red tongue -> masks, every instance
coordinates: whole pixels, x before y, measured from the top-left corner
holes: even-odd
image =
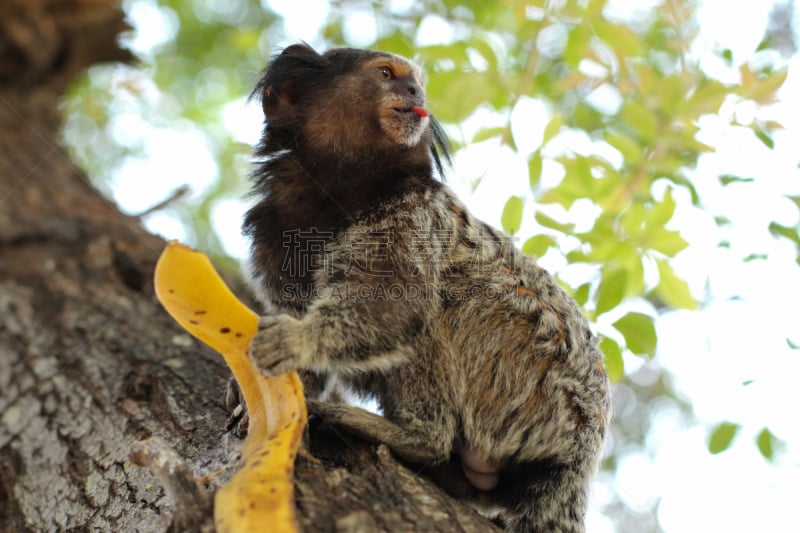
[[[420,117],[427,117],[429,114],[425,108],[418,106],[414,106],[409,109]]]

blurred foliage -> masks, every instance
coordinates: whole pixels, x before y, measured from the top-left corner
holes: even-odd
[[[104,65],[95,67],[73,86],[65,105],[64,140],[74,160],[80,164],[103,190],[111,194],[119,168],[133,161],[146,161],[152,148],[146,145],[148,137],[158,130],[194,131],[201,137],[216,166],[216,172],[211,184],[198,192],[188,171],[182,176],[141,175],[143,188],[160,179],[187,185],[194,193],[186,201],[172,203],[165,211],[179,220],[187,235],[186,242],[208,251],[215,261],[233,268],[236,263],[226,255],[218,234],[212,224],[212,209],[226,198],[241,199],[247,194],[251,146],[237,141],[226,127],[223,116],[225,106],[248,95],[274,46],[271,42],[280,27],[280,17],[252,1],[158,0],[133,0],[124,4],[129,13],[155,43],[152,48],[139,52],[139,62],[134,66]],[[132,117],[140,121],[132,133],[126,131],[132,121],[119,121],[120,117]],[[154,205],[166,198],[152,198]]]
[[[740,429],[740,425],[727,422],[723,422],[715,427],[710,434],[708,445],[709,452],[713,454],[717,454],[727,449],[731,444],[735,436]]]
[[[667,309],[696,309],[701,303],[673,268],[672,259],[689,245],[670,223],[681,201],[702,207],[702,198],[690,174],[701,155],[712,149],[697,139],[702,116],[718,114],[723,105],[751,102],[755,109],[772,103],[788,72],[768,61],[739,65],[739,83],[725,83],[707,75],[690,52],[697,29],[691,0],[666,0],[632,18],[609,17],[606,0],[483,1],[424,0],[417,2],[335,0],[312,46],[354,44],[347,17],[366,12],[374,23],[374,40],[368,46],[416,58],[428,73],[427,93],[435,114],[454,132],[464,132],[456,126],[487,110],[500,119],[466,138],[454,138],[456,148],[493,139],[528,161],[528,175],[517,178],[530,186],[532,204],[517,195],[509,198],[498,221],[508,233],[522,237],[522,250],[537,257],[555,253],[571,265],[582,264],[595,273],[573,288],[562,280],[598,327],[610,377],[618,382],[612,444],[605,467],[613,472],[618,456],[643,445],[654,415],[667,401],[688,418],[691,406],[676,395],[669,376],[650,360],[657,352],[656,316]],[[140,53],[141,63],[134,67],[98,66],[75,85],[66,103],[65,141],[75,159],[108,191],[116,173],[127,160],[147,157],[146,134],[158,129],[194,130],[201,133],[217,167],[217,176],[208,188],[163,209],[183,223],[189,241],[221,261],[225,250],[211,222],[211,213],[221,200],[246,196],[249,147],[235,140],[223,121],[225,105],[246,95],[268,55],[295,39],[287,35],[282,17],[254,0],[133,0],[125,4],[130,13],[163,29],[164,38]],[[541,142],[532,149],[521,148],[514,110],[531,100],[545,105],[549,119],[540,124],[522,124],[522,130],[541,132]],[[620,531],[658,530],[651,509],[633,511],[615,498],[608,506]],[[743,125],[769,149],[780,123],[759,119],[757,113]],[[445,21],[450,33],[443,44],[418,43],[419,26],[434,20]],[[709,450],[715,454],[729,447],[739,427],[725,421],[710,432]],[[119,116],[129,114],[146,123],[141,135],[120,135]],[[800,258],[800,228],[772,222],[772,234],[795,243]],[[777,441],[765,427],[754,445],[770,461]],[[727,174],[701,177],[729,187],[752,178]],[[625,361],[641,355],[648,359],[632,373],[626,373]],[[533,235],[519,235],[525,219],[536,222]],[[720,49],[718,59],[733,68],[732,52]],[[770,51],[775,36],[768,33],[760,49]],[[572,147],[566,140],[578,137],[591,141]],[[574,224],[575,217],[591,219],[589,224]],[[158,176],[142,176],[144,186]]]

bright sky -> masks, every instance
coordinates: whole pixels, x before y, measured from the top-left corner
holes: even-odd
[[[592,533],[614,532],[613,518],[600,513],[614,490],[634,509],[645,510],[660,497],[658,520],[665,532],[746,531],[797,532],[795,509],[800,491],[800,427],[795,411],[800,404],[800,352],[789,349],[787,338],[800,345],[800,274],[793,246],[770,237],[767,227],[772,219],[791,226],[798,221],[798,208],[782,195],[800,193],[800,169],[800,57],[794,56],[780,104],[771,111],[787,128],[775,135],[775,150],[769,151],[748,131],[727,126],[728,116],[706,119],[702,125],[702,140],[718,150],[702,158],[697,169],[697,185],[709,210],[732,220],[731,228],[721,231],[707,212],[687,207],[679,209],[672,224],[692,243],[673,263],[679,274],[688,280],[695,295],[709,304],[700,312],[672,312],[658,319],[659,347],[657,361],[673,373],[679,390],[692,403],[699,423],[685,428],[673,407],[653,406],[654,430],[647,436],[645,449],[622,456],[616,475],[603,475],[594,492],[588,530]],[[150,160],[123,167],[115,179],[114,196],[124,209],[138,212],[167,196],[189,174],[198,178],[191,184],[197,195],[216,178],[216,167],[199,136],[179,127],[148,138]],[[529,198],[526,161],[489,141],[459,153],[448,181],[478,217],[498,226],[504,202],[512,193]],[[749,59],[760,41],[773,2],[757,0],[704,0],[698,13],[701,31],[695,52],[706,70],[725,81],[736,81],[736,69],[727,68],[708,52],[731,48],[735,63]],[[326,0],[298,3],[293,0],[262,0],[285,16],[286,43],[301,39],[313,42],[330,9]],[[233,198],[218,205],[213,220],[232,255],[245,256],[246,246],[238,231],[245,203]],[[144,49],[169,36],[174,25],[145,1],[132,10],[131,17],[142,22],[135,47]],[[240,100],[225,107],[224,120],[238,140],[253,143],[260,131],[260,110]],[[514,112],[512,123],[521,145],[535,146],[541,139],[541,130],[521,131],[519,124],[546,124],[546,110],[534,101],[523,101]],[[705,447],[709,427],[725,420],[743,425],[730,450],[712,457]],[[375,25],[368,13],[354,11],[345,26],[355,45],[368,45],[374,37]],[[771,465],[756,451],[755,436],[766,426],[786,445]],[[424,22],[417,37],[421,43],[447,42],[453,34],[442,20],[431,17]],[[148,227],[173,239],[184,236],[179,224],[163,213],[147,218]],[[655,0],[611,0],[609,9],[622,14],[653,8]],[[756,178],[755,182],[722,187],[716,181],[702,178],[726,173]],[[176,182],[157,182],[142,192],[140,178],[158,167],[157,175],[182,177]],[[566,135],[557,140],[579,150],[595,150],[584,139]],[[497,120],[487,113],[476,115],[466,129]],[[122,117],[121,132],[136,128],[134,117]],[[723,114],[745,117],[753,110],[732,107]],[[768,260],[742,261],[752,251],[768,255]],[[564,265],[545,255],[544,266],[561,270]],[[624,362],[629,371],[644,363],[633,356]],[[484,179],[474,192],[470,184],[481,175]],[[716,246],[725,239],[732,243],[727,249]],[[192,156],[178,157],[176,146]],[[167,171],[180,160],[180,171]],[[520,235],[530,236],[523,225]]]

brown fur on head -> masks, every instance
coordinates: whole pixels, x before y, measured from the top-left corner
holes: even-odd
[[[422,152],[426,152],[430,139],[428,115],[420,116],[413,109],[424,110],[425,96],[421,72],[418,67],[401,57],[387,54],[377,54],[357,62],[354,69],[337,79],[334,86],[326,88],[318,97],[315,116],[309,117],[305,124],[305,134],[310,144],[321,149],[326,149],[339,157],[358,157],[365,149],[387,151],[413,149],[426,137]]]
[[[284,259],[286,232],[315,230],[328,235],[391,198],[402,196],[434,178],[434,168],[442,175],[442,159],[449,161],[448,144],[437,121],[424,110],[425,98],[421,70],[409,61],[393,54],[337,47],[321,55],[305,44],[291,45],[271,59],[252,95],[261,101],[265,117],[264,131],[256,153],[260,159],[254,174],[257,203],[246,215],[243,229],[253,240],[253,275],[279,292],[286,276],[266,277],[263,272],[281,272]],[[310,278],[302,276],[297,283],[310,283]]]
[[[331,162],[349,166],[356,163],[371,163],[377,160],[418,165],[434,163],[441,174],[440,156],[449,159],[448,147],[439,125],[425,110],[424,80],[421,70],[412,62],[393,54],[346,48],[334,48],[321,55],[303,43],[286,48],[270,62],[253,94],[261,98],[266,124],[258,154],[270,157],[283,150],[299,151],[294,155],[307,159],[307,167],[319,161],[329,168]]]

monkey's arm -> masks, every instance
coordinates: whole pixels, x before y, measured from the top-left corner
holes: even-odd
[[[257,366],[266,374],[275,375],[299,368],[350,371],[388,368],[403,361],[413,352],[412,347],[418,333],[425,327],[426,316],[436,301],[431,277],[415,267],[417,260],[405,242],[392,242],[382,248],[366,249],[372,255],[355,267],[349,252],[365,243],[359,240],[337,248],[331,256],[330,271],[319,276],[317,283],[318,293],[304,316],[300,320],[287,315],[266,316],[261,319],[259,332],[250,345],[250,354]]]
[[[404,360],[411,352],[409,345],[413,340],[417,322],[407,310],[391,311],[382,303],[346,300],[339,302],[324,302],[300,320],[287,315],[264,316],[260,319],[259,331],[250,346],[250,356],[262,372],[269,375],[276,375],[297,369],[326,369],[337,368],[357,371],[362,370],[388,368]]]

